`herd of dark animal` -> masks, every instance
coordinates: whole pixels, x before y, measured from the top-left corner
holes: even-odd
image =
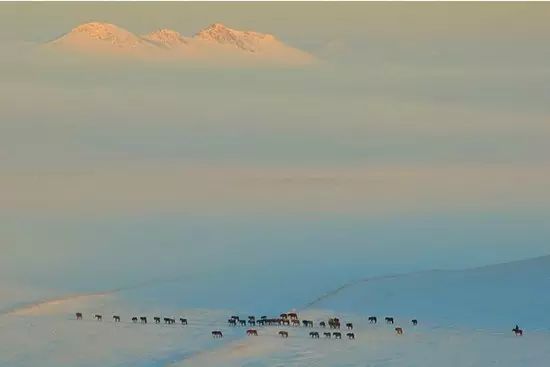
[[[248,320],[242,319],[238,316],[232,316],[228,320],[229,326],[291,326],[298,327],[301,325],[307,328],[313,328],[315,323],[311,320],[304,320],[300,323],[297,313],[283,313],[277,318],[269,318],[263,315],[259,320],[254,316],[248,316]],[[327,322],[323,321],[319,321],[319,328],[325,328],[328,324],[329,329],[341,329],[341,324],[339,318],[329,318]],[[332,338],[337,339],[342,339],[342,333],[339,331],[323,332],[323,336],[328,339]],[[344,325],[350,332],[346,333],[347,338],[351,340],[355,339],[355,334],[350,330],[353,330],[353,323],[349,322]],[[148,320],[146,316],[140,316],[139,318],[134,316],[131,319],[133,323],[147,324]],[[512,330],[516,336],[523,336],[523,331],[517,324]],[[165,324],[171,325],[177,323],[175,318],[164,317],[163,320]],[[215,338],[223,338],[223,334],[221,330],[214,330],[211,335]],[[321,334],[317,331],[310,331],[309,336],[314,339],[319,339]],[[247,329],[246,334],[250,336],[258,336],[258,331],[255,329]],[[370,324],[376,324],[378,320],[376,316],[371,316],[367,318]],[[289,335],[288,331],[282,330],[277,335],[287,339]],[[395,331],[397,335],[403,335],[404,331],[402,327],[395,327]],[[386,324],[394,324],[394,317],[385,317]],[[113,320],[116,324],[121,321],[121,317],[117,315],[113,315]],[[76,320],[82,320],[84,315],[80,312],[76,312]],[[188,325],[187,318],[179,318],[181,325]],[[101,322],[103,318],[101,314],[95,314],[93,318]],[[161,317],[153,317],[154,323],[161,324]],[[418,320],[414,319],[410,322],[414,326],[418,325]]]
[[[276,318],[269,318],[263,315],[259,320],[254,316],[248,316],[248,319],[242,319],[238,316],[231,316],[227,321],[229,325],[234,327],[239,326],[291,326],[298,327],[301,325],[307,328],[314,328],[314,321],[310,320],[299,320],[297,313],[284,313]],[[338,329],[342,328],[339,318],[329,318],[328,321],[320,321],[318,325],[321,328]],[[342,339],[342,333],[339,331],[323,332],[323,336],[326,338]],[[355,339],[355,334],[350,330],[353,330],[353,323],[349,322],[344,325],[350,332],[345,334],[347,338],[351,340]],[[316,331],[310,331],[309,336],[314,339],[320,339],[320,332]],[[246,333],[251,336],[258,336],[258,331],[255,329],[248,329]],[[289,332],[281,329],[277,334],[284,338],[288,338]],[[211,333],[215,337],[223,337],[221,330],[216,330]],[[394,317],[385,317],[386,324],[394,324]],[[397,326],[395,329],[397,335],[403,335],[403,328]],[[377,317],[373,316],[368,318],[370,323],[377,324]],[[411,322],[414,327],[418,324],[418,320],[414,319]]]
[[[148,323],[148,319],[146,316],[136,317],[135,316],[131,318],[133,323],[137,323],[146,324]],[[172,318],[164,317],[163,320],[165,324],[175,324],[177,319]],[[103,321],[103,316],[100,314],[96,314],[92,317],[99,321]],[[80,312],[76,312],[76,320],[83,320],[83,314]],[[117,315],[113,315],[113,321],[116,323],[121,321],[121,317]],[[154,323],[159,325],[161,322],[161,317],[153,317]],[[182,325],[187,325],[188,323],[187,318],[180,318],[179,320]]]

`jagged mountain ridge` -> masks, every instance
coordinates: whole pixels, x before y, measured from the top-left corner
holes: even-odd
[[[163,28],[144,35],[137,35],[123,28],[113,24],[98,22],[90,22],[78,26],[62,36],[46,44],[65,51],[99,55],[133,56],[142,58],[171,59],[207,59],[218,60],[239,58],[272,62],[294,64],[308,64],[314,62],[314,57],[306,52],[287,45],[279,40],[274,35],[250,31],[243,31],[230,28],[220,23],[215,23],[203,29],[191,37],[186,37],[174,30]]]
[[[231,45],[248,52],[256,52],[262,45],[262,43],[271,42],[279,42],[273,35],[247,31],[240,31],[225,27],[222,23],[215,23],[196,34],[193,38],[197,39],[220,43],[220,44]]]
[[[189,40],[182,35],[178,32],[173,30],[167,29],[160,29],[143,36],[144,39],[161,44],[166,47],[172,48],[187,45],[189,44]]]

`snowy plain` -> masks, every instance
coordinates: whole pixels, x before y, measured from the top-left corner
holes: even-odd
[[[543,366],[550,358],[550,320],[546,314],[550,301],[550,297],[545,290],[550,289],[550,256],[461,271],[432,271],[359,280],[323,295],[298,309],[301,318],[315,320],[315,330],[321,332],[321,339],[309,338],[309,327],[258,327],[259,337],[246,337],[246,327],[228,327],[226,321],[232,314],[249,315],[239,310],[185,308],[184,302],[179,307],[148,296],[160,290],[167,295],[175,284],[162,282],[132,289],[90,294],[73,295],[5,308],[0,317],[0,366],[83,366],[305,366]],[[317,322],[334,316],[354,323],[355,340],[324,339]],[[189,325],[156,325],[150,322],[157,316],[187,317]],[[147,315],[150,320],[147,325],[131,323],[131,316]],[[517,323],[526,330],[524,337],[515,337],[510,329]],[[380,320],[389,315],[396,317],[396,325],[386,325]],[[212,339],[210,332],[216,329],[223,330],[224,339]],[[276,333],[281,329],[289,330],[290,338],[282,339]],[[366,318],[376,314],[380,322],[376,325],[370,324]],[[393,326],[402,326],[405,331],[403,336],[396,336]],[[84,320],[78,322],[73,314],[78,311],[84,313]],[[92,319],[97,312],[105,316],[101,323]],[[122,322],[114,323],[110,317],[115,314],[122,316]],[[410,325],[410,318],[419,318],[419,326]]]

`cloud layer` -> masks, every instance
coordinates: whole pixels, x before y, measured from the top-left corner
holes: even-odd
[[[2,175],[3,186],[0,198],[4,210],[25,210],[51,212],[131,213],[142,212],[243,212],[265,211],[270,212],[336,212],[381,214],[394,212],[502,208],[545,206],[549,204],[546,189],[550,184],[550,174],[540,166],[520,167],[501,165],[453,166],[384,166],[302,168],[251,167],[230,165],[218,166],[169,166],[157,164],[148,166],[121,167],[115,166],[70,173],[52,172]]]

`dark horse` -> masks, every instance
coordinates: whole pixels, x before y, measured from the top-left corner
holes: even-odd
[[[180,321],[182,325],[186,325],[188,324],[187,319],[183,318],[180,318]]]
[[[289,335],[287,331],[279,331],[279,333],[278,333],[281,337],[286,338],[288,338]]]
[[[257,330],[253,329],[248,329],[246,333],[248,334],[246,335],[253,336],[258,336],[258,334]]]
[[[147,324],[147,317],[141,316],[140,318],[140,322],[144,324]]]
[[[102,315],[97,314],[94,316],[98,321],[102,321]]]
[[[323,321],[322,320],[319,324],[320,327],[325,328],[326,327],[326,323]]]
[[[415,319],[414,319],[411,321],[413,326],[416,326],[418,323],[419,322]]]
[[[372,323],[376,324],[377,322],[377,317],[373,316],[369,317],[368,318],[369,323]]]
[[[158,323],[162,322],[161,321],[160,317],[154,317],[154,322],[158,324]]]
[[[342,336],[341,332],[333,332],[333,335],[335,339],[341,339],[342,337]]]
[[[222,338],[223,336],[222,332],[218,330],[214,330],[216,331],[212,331],[212,336],[215,338]]]
[[[514,329],[511,330],[515,333],[516,336],[522,336],[523,334],[523,330],[518,327],[520,326],[516,325]]]
[[[313,338],[319,338],[319,333],[315,331],[313,331],[308,334]]]
[[[348,329],[352,330],[353,328],[353,324],[351,323],[346,323],[346,325],[347,329]]]
[[[304,327],[313,327],[313,321],[309,320],[303,320],[302,322]]]
[[[340,329],[340,322],[338,318],[332,318],[328,320],[328,324],[331,329]]]
[[[78,320],[82,320],[83,316],[82,313],[78,312],[76,314],[76,319]]]
[[[394,318],[392,317],[385,317],[385,319],[386,323],[390,324],[394,324]]]
[[[323,333],[326,338],[331,338],[331,333],[329,332],[325,332]]]
[[[227,320],[229,321],[228,322],[230,326],[236,326],[236,320],[232,318],[231,318]]]
[[[395,330],[397,335],[403,335],[403,329],[400,327],[396,327]]]
[[[345,335],[349,338],[347,339],[355,339],[355,337],[354,333],[348,333]]]
[[[136,317],[132,317],[132,321],[133,323],[137,323],[138,322],[138,318]]]
[[[120,322],[121,319],[120,316],[114,315],[113,318],[114,322]]]

